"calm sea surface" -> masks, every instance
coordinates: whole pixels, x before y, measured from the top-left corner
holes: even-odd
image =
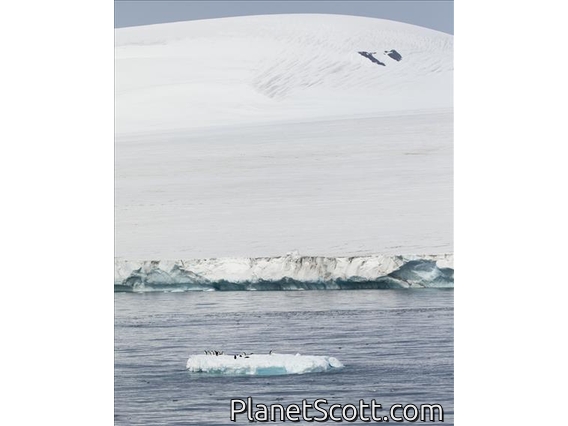
[[[330,403],[357,404],[360,399],[375,400],[388,410],[392,404],[441,404],[444,409],[444,425],[453,424],[453,290],[418,289],[414,290],[367,290],[345,291],[242,292],[134,293],[115,293],[115,425],[201,425],[248,424],[246,417],[239,414],[236,424],[229,421],[229,399],[252,397],[255,403],[301,404],[301,400],[327,399]],[[332,372],[282,376],[214,376],[202,373],[190,373],[184,368],[189,354],[202,354],[204,349],[223,350],[228,353],[244,351],[258,353],[276,352],[334,356],[344,364],[345,368]]]

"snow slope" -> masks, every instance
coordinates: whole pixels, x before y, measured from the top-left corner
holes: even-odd
[[[196,21],[116,29],[116,257],[123,259],[164,260],[183,259],[277,257],[294,250],[308,256],[360,256],[378,254],[452,253],[452,100],[453,36],[407,24],[370,18],[330,15],[271,15]],[[357,52],[370,51],[385,66],[377,65]],[[399,62],[382,53],[394,49],[403,57]]]
[[[236,124],[293,119],[304,120],[311,117],[327,117],[331,115],[358,114],[452,106],[453,37],[447,34],[407,24],[379,19],[336,15],[303,15],[299,14],[237,17],[116,29],[116,133],[180,129],[225,124]],[[358,51],[377,51],[376,56],[386,66],[378,66],[360,55]],[[399,63],[383,53],[395,48],[403,57]]]

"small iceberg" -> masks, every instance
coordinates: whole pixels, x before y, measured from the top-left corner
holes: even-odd
[[[273,354],[252,354],[244,356],[240,355],[193,355],[189,357],[186,367],[190,372],[199,372],[224,375],[277,375],[302,374],[316,372],[324,372],[344,367],[342,363],[334,357],[322,356],[314,356],[271,353]]]

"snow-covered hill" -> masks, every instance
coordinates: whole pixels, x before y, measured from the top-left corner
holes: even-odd
[[[340,256],[432,254],[452,253],[452,98],[453,36],[406,24],[370,18],[330,15],[270,15],[195,21],[116,29],[116,257],[123,259],[164,260],[234,257],[243,258],[280,256],[295,249],[305,256]],[[384,53],[393,50],[400,54],[399,60]]]
[[[258,122],[371,113],[452,106],[453,36],[432,30],[403,23],[371,18],[335,15],[303,15],[299,14],[237,17],[116,29],[116,125],[118,133]],[[377,52],[373,55],[383,66],[369,60],[357,52]],[[400,53],[402,60],[396,61],[384,53],[393,49]]]

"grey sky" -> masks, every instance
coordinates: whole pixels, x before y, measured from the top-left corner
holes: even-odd
[[[247,15],[288,13],[323,13],[365,16],[388,19],[417,25],[453,34],[454,30],[453,18],[454,6],[452,0],[438,1],[401,1],[283,1],[163,1],[115,1],[115,28],[169,22]]]

